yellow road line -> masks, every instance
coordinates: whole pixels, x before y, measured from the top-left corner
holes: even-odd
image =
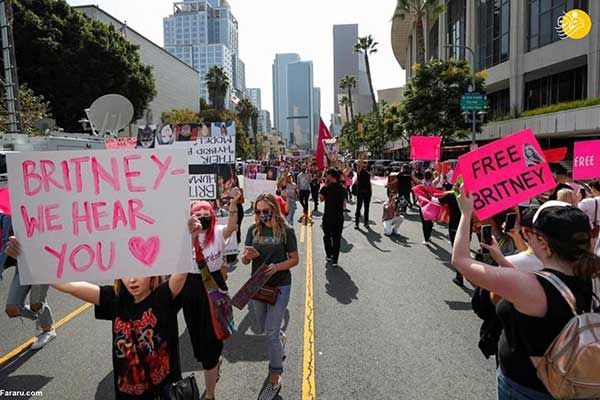
[[[11,351],[0,358],[0,365],[2,365],[22,352],[31,346],[37,339],[36,337],[32,337]],[[71,320],[92,306],[92,303],[86,303],[81,306],[75,310],[53,325],[53,329],[57,329]]]
[[[305,242],[306,230],[306,222],[303,218],[302,224],[301,222],[300,235],[300,243],[304,243]]]
[[[313,288],[313,257],[312,234],[312,224],[306,227],[307,234],[306,273],[305,296],[305,313],[304,336],[303,378],[302,383],[302,400],[312,400],[316,399],[315,373],[314,330]]]

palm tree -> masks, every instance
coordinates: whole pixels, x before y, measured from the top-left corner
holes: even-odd
[[[229,78],[225,72],[221,67],[214,65],[208,71],[205,77],[205,80],[209,94],[209,99],[215,109],[222,112],[225,108],[225,99],[230,83]]]
[[[341,79],[340,84],[340,89],[348,91],[348,103],[350,110],[350,121],[354,121],[354,116],[352,96],[352,89],[357,87],[357,83],[356,78],[351,75],[347,75]],[[348,117],[348,109],[346,109],[346,114]]]
[[[244,98],[237,104],[236,109],[239,118],[242,124],[243,129],[245,134],[248,136],[249,128],[250,124],[250,120],[255,109],[254,105],[253,105],[249,99]]]
[[[424,31],[423,21],[427,15],[435,19],[446,11],[446,6],[443,4],[439,4],[439,0],[397,0],[397,4],[393,19],[403,20],[412,14],[415,19],[414,24],[416,43],[416,63],[421,64],[425,62],[425,54]]]
[[[350,101],[348,97],[344,95],[340,98],[339,103],[340,105],[345,107],[345,115],[348,123],[349,121],[350,123],[349,116],[349,107]]]
[[[251,126],[255,136],[258,134],[258,125],[259,111],[253,104],[252,106],[252,111],[250,117]],[[262,132],[266,134],[269,132]]]
[[[354,47],[354,51],[359,53],[363,53],[364,55],[367,77],[369,85],[371,95],[373,110],[375,112],[377,112],[378,108],[373,87],[369,59],[369,55],[378,52],[377,48],[378,42],[374,42],[372,35],[367,35],[369,36],[359,38],[357,43],[355,43]]]

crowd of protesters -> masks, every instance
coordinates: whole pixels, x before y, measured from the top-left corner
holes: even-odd
[[[547,272],[558,279],[573,293],[577,310],[588,312],[593,308],[592,279],[600,274],[598,234],[600,230],[600,181],[573,183],[562,165],[551,165],[557,186],[552,190],[484,220],[474,217],[472,199],[453,178],[453,171],[434,164],[408,163],[387,176],[381,221],[384,236],[400,235],[403,223],[410,212],[418,215],[422,228],[424,246],[430,246],[434,229],[444,226],[453,247],[452,262],[457,272],[452,282],[463,288],[466,278],[475,288],[472,302],[474,310],[483,321],[479,346],[485,356],[496,356],[498,399],[553,399],[548,389],[539,378],[530,357],[541,357],[572,316],[571,308],[554,285],[537,271]],[[227,243],[235,236],[239,245],[243,239],[240,230],[246,201],[241,188],[233,188],[222,202],[193,202],[188,225],[200,269],[194,273],[172,275],[168,279],[140,277],[116,280],[111,287],[82,282],[50,285],[55,289],[94,304],[96,318],[111,320],[114,328],[112,350],[116,399],[169,398],[169,389],[182,380],[179,362],[177,314],[182,308],[194,355],[204,370],[204,399],[216,399],[224,340],[218,333],[211,315],[210,288],[226,293],[229,264],[239,259],[226,256]],[[276,180],[277,193],[259,195],[251,204],[254,220],[246,233],[240,260],[244,264],[252,264],[252,275],[266,266],[267,284],[276,294],[273,303],[257,299],[251,301],[250,307],[267,342],[268,373],[259,394],[259,400],[273,400],[281,390],[286,338],[282,328],[283,316],[290,299],[292,278],[290,270],[298,264],[298,248],[293,227],[295,222],[310,223],[314,216],[320,215],[327,266],[338,268],[344,221],[353,219],[355,229],[373,230],[369,209],[373,195],[373,179],[367,161],[339,162],[321,170],[313,163],[300,160],[295,162],[276,162],[260,166],[269,179]],[[48,285],[20,286],[16,258],[22,252],[19,243],[10,234],[10,216],[1,215],[3,242],[7,243],[0,263],[3,267],[16,266],[6,305],[8,317],[23,317],[35,320],[42,331],[31,349],[39,349],[55,338],[51,308],[45,301]],[[123,353],[123,345],[144,342],[146,347]],[[156,321],[151,327],[141,324],[148,312],[153,312]],[[481,249],[471,250],[472,235],[480,241]],[[220,225],[217,217],[226,209],[227,224]],[[348,215],[347,203],[355,203],[355,215]],[[146,328],[153,331],[149,340]],[[24,303],[29,293],[29,304]]]

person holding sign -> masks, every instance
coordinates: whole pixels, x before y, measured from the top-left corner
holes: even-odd
[[[181,291],[186,280],[187,273],[178,273],[171,276],[168,282],[160,283],[160,277],[134,277],[115,280],[114,286],[100,286],[91,283],[83,282],[52,284],[55,289],[95,305],[95,318],[112,321],[112,355],[114,374],[115,397],[119,400],[162,398],[171,384],[181,379],[178,343],[177,305],[174,299]],[[7,255],[16,258],[22,254],[21,247],[15,237],[11,237],[7,247]],[[188,224],[190,232],[194,231],[196,221],[190,220]]]
[[[470,251],[470,223],[474,208],[474,198],[462,188],[459,198],[462,214],[452,256],[452,264],[472,283],[503,298],[495,308],[504,328],[498,346],[497,395],[499,400],[516,399],[553,399],[539,377],[530,357],[541,357],[573,316],[573,311],[557,289],[542,276],[517,270],[513,265],[505,260],[494,241],[492,245],[481,245],[500,261],[500,269],[472,259]],[[592,304],[592,278],[600,274],[600,258],[591,251],[591,230],[588,217],[580,210],[561,202],[549,202],[538,209],[533,218],[533,227],[528,237],[530,247],[545,267],[543,271],[558,279],[571,290],[575,297],[577,307],[580,311],[589,312]]]
[[[218,378],[223,346],[223,342],[217,339],[211,317],[209,301],[202,277],[199,272],[190,274],[181,295],[185,322],[190,334],[190,339],[195,358],[201,363],[204,371],[206,390],[206,399],[213,399]],[[205,201],[194,202],[191,209],[192,217],[196,222],[192,232],[193,240],[197,241],[203,253],[210,272],[214,280],[222,291],[228,290],[225,280],[227,268],[225,257],[225,251],[226,243],[231,236],[236,233],[237,225],[237,204],[241,196],[239,189],[235,188],[229,193],[232,197],[229,206],[229,215],[227,225],[218,225],[215,210],[211,204]]]
[[[269,359],[269,376],[262,387],[258,400],[273,400],[281,389],[281,375],[283,371],[284,347],[286,336],[281,330],[284,313],[289,301],[291,290],[291,269],[299,263],[297,241],[293,228],[289,227],[281,213],[275,197],[269,193],[263,193],[257,197],[254,205],[255,217],[255,223],[248,228],[245,244],[246,248],[241,261],[246,265],[251,262],[253,276],[264,264],[268,266],[265,272],[270,278],[265,287],[276,293],[276,297],[268,302],[260,300],[252,300],[251,305],[255,314],[259,331],[266,331],[268,355]]]

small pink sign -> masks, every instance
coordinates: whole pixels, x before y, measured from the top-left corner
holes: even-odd
[[[121,137],[117,138],[109,138],[105,139],[106,149],[112,150],[117,149],[132,149],[136,148],[137,142],[137,137]]]
[[[600,178],[600,140],[594,140],[590,141],[574,142],[573,176],[573,179],[580,180]]]
[[[420,160],[427,161],[431,160],[436,161],[440,159],[441,153],[441,146],[442,138],[439,136],[410,136],[410,154],[411,160]]]
[[[542,151],[532,131],[528,129],[497,140],[464,155],[459,158],[460,166],[455,169],[462,175],[466,190],[473,196],[475,213],[479,219],[483,220],[555,187],[556,184]]]

